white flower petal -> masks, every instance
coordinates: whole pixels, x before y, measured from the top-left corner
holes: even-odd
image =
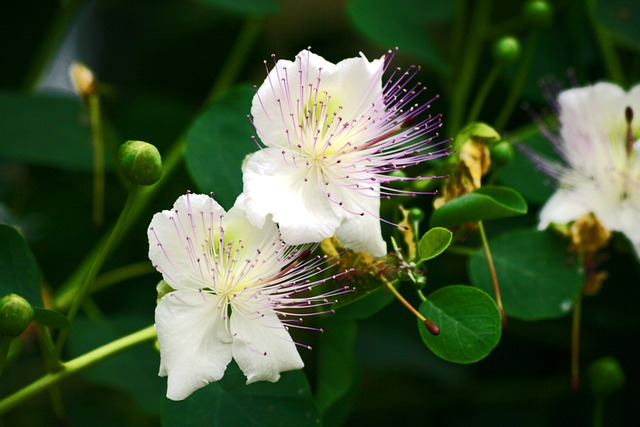
[[[202,273],[202,267],[198,260],[208,256],[208,249],[202,246],[206,242],[212,240],[210,228],[214,229],[219,226],[219,216],[225,213],[223,208],[209,196],[197,194],[188,194],[178,198],[171,210],[166,210],[155,214],[148,229],[149,247],[149,257],[158,270],[162,273],[164,280],[175,289],[190,289],[195,290],[212,286],[208,275]]]
[[[272,310],[261,314],[265,315],[257,319],[248,317],[260,315],[253,313],[248,315],[235,309],[231,317],[231,329],[233,336],[233,357],[247,378],[247,384],[258,381],[266,381],[277,382],[281,372],[303,368],[304,364],[287,330]]]
[[[160,376],[168,376],[167,398],[174,400],[182,400],[198,389],[221,378],[232,356],[231,336],[227,331],[216,298],[208,293],[186,290],[172,292],[162,297],[156,308],[155,323],[161,353]]]
[[[547,228],[551,223],[564,224],[573,221],[583,215],[592,211],[588,198],[581,197],[580,193],[573,191],[560,189],[549,199],[543,208],[540,213],[540,220],[538,228],[543,229]]]
[[[262,227],[268,215],[272,215],[274,221],[279,224],[282,238],[287,244],[294,245],[320,241],[333,235],[340,223],[321,188],[322,184],[318,182],[316,177],[309,177],[307,182],[297,168],[287,165],[278,156],[278,149],[267,148],[255,153],[246,163],[243,175],[245,208],[249,221],[257,227]]]

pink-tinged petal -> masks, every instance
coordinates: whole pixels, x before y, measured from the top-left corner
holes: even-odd
[[[275,313],[270,310],[260,313],[247,313],[242,310],[234,310],[231,317],[231,330],[233,337],[233,357],[247,378],[247,384],[259,381],[277,382],[280,377],[280,373],[303,368],[304,364],[288,332]]]
[[[226,368],[232,357],[231,337],[226,329],[224,316],[227,315],[220,308],[216,297],[205,292],[201,292],[185,290],[172,292],[161,298],[155,310],[155,327],[157,332],[161,355],[160,376],[168,376],[167,398],[174,400],[183,400],[196,390],[222,378]]]
[[[148,229],[149,249],[149,257],[154,265],[162,274],[165,281],[175,289],[188,289],[197,290],[203,288],[212,287],[210,272],[210,266],[206,266],[206,260],[211,257],[210,246],[214,239],[213,234],[220,224],[220,216],[225,213],[222,207],[209,196],[197,194],[188,194],[179,197],[171,210],[166,210],[155,214]]]
[[[316,175],[305,176],[300,170],[287,164],[284,160],[278,157],[280,150],[267,148],[253,154],[246,164],[243,173],[245,210],[249,221],[259,228],[263,226],[268,215],[272,215],[273,220],[279,224],[282,239],[288,244],[293,245],[316,242],[332,236],[341,222],[332,210],[327,197],[322,191],[322,185]]]

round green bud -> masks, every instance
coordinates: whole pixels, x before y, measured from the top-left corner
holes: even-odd
[[[541,0],[530,0],[525,5],[523,9],[523,15],[528,24],[535,29],[543,29],[547,27],[552,23],[553,17],[553,8],[547,1]]]
[[[19,295],[11,293],[6,295],[0,299],[0,334],[15,337],[21,335],[34,318],[34,310],[27,300]]]
[[[518,39],[512,36],[505,36],[496,41],[493,47],[493,55],[497,62],[505,64],[509,64],[514,62],[520,57],[521,49],[520,43]]]
[[[490,154],[492,163],[501,166],[505,165],[511,162],[514,156],[514,149],[513,144],[507,141],[500,141],[493,145],[490,149]]]
[[[608,396],[616,392],[622,388],[625,382],[625,375],[617,360],[612,357],[603,357],[591,363],[587,370],[587,378],[592,392],[596,397],[603,398]]]
[[[425,216],[425,214],[423,210],[417,207],[414,207],[409,210],[408,217],[409,221],[413,222],[418,221],[418,222],[423,220]]]
[[[122,170],[126,177],[134,183],[142,185],[152,185],[160,179],[162,172],[162,162],[160,154],[155,146],[146,142],[130,140],[121,145],[119,151],[119,159]]]

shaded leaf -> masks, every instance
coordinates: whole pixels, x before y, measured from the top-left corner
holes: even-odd
[[[440,2],[433,0],[410,0],[399,2],[390,2],[386,0],[352,0],[348,3],[347,11],[355,27],[362,33],[378,45],[387,48],[399,47],[402,53],[413,56],[421,61],[423,66],[428,66],[442,74],[449,68],[428,32],[428,27],[450,21],[453,15],[454,7],[454,2]]]
[[[486,186],[464,195],[449,201],[436,210],[435,210],[430,219],[430,226],[450,227],[466,223],[517,216],[526,214],[528,209],[526,202],[522,196],[516,191],[508,187],[496,186]]]
[[[198,0],[200,3],[221,8],[244,15],[255,15],[259,16],[264,15],[269,15],[277,13],[280,9],[280,0]]]
[[[637,50],[640,50],[640,28],[637,24],[640,17],[640,3],[635,1],[621,0],[596,1],[596,17],[605,28],[617,39],[624,42]]]
[[[439,227],[434,227],[425,233],[420,240],[418,247],[418,253],[421,261],[425,261],[433,258],[439,255],[447,249],[452,240],[453,234],[447,229]]]
[[[421,337],[430,350],[438,356],[447,361],[464,364],[473,363],[485,358],[497,345],[500,339],[502,330],[500,313],[493,299],[483,291],[470,286],[456,285],[441,288],[432,293],[419,307],[420,313],[433,322],[440,328],[440,334],[435,336],[428,332],[423,323],[418,320],[418,326]]]
[[[227,209],[231,207],[237,197],[242,191],[242,177],[241,166],[246,155],[257,150],[257,146],[251,138],[254,134],[254,130],[247,116],[255,90],[249,86],[239,86],[230,89],[214,102],[210,106],[194,123],[188,131],[185,158],[187,170],[201,192],[213,192],[216,200]]]
[[[0,223],[0,297],[10,293],[14,293],[26,299],[32,307],[43,307],[43,302],[40,289],[40,276],[38,264],[26,241],[17,229],[11,226]]]
[[[161,410],[162,425],[169,427],[199,427],[222,426],[229,427],[320,426],[320,419],[305,376],[302,371],[284,372],[277,383],[261,382],[246,385],[246,378],[233,361],[228,367],[222,379],[196,391],[184,401],[174,401],[163,399]]]
[[[505,311],[510,316],[525,320],[553,319],[566,315],[572,308],[575,299],[581,291],[584,278],[577,266],[571,259],[566,250],[568,243],[560,237],[548,232],[532,230],[515,230],[501,235],[488,241],[496,270]],[[483,250],[478,250],[469,260],[469,268],[472,284],[493,295],[493,286]]]

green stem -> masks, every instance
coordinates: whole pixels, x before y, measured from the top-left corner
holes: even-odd
[[[93,261],[91,267],[77,292],[67,315],[70,323],[72,324],[79,309],[87,296],[96,277],[106,258],[125,229],[135,200],[138,193],[139,186],[133,185],[130,190],[128,198],[117,222],[108,237],[104,245]],[[64,344],[69,333],[70,329],[63,329],[59,335],[56,344],[56,356],[60,358]]]
[[[503,68],[503,64],[496,63],[487,75],[482,85],[478,91],[475,98],[466,121],[467,123],[471,123],[477,120],[481,109],[491,89],[501,72]]]
[[[419,297],[422,302],[428,301],[422,290],[417,290],[418,297]]]
[[[494,127],[499,131],[504,128],[514,109],[525,85],[527,76],[535,55],[539,33],[538,31],[532,31],[529,35],[521,62],[506,99],[494,123]]]
[[[482,220],[477,222],[484,250],[491,276],[492,281],[494,286],[494,290],[496,297],[496,303],[500,313],[502,321],[503,330],[506,326],[506,317],[503,306],[497,275],[485,231]]]
[[[597,13],[596,6],[597,0],[586,0],[587,8],[589,19],[600,49],[609,78],[621,85],[625,86],[625,79],[622,65],[618,56],[611,36],[600,23],[597,17]]]
[[[0,339],[0,377],[5,366],[11,343],[11,337],[6,335],[2,335]]]
[[[580,386],[579,354],[580,346],[580,333],[581,313],[582,295],[579,295],[576,299],[574,306],[572,318],[571,349],[571,385],[574,392],[577,392]]]
[[[56,52],[72,21],[75,17],[77,11],[84,2],[84,0],[71,0],[67,2],[62,2],[59,10],[54,18],[45,35],[44,40],[28,70],[24,82],[24,89],[31,92],[35,91],[37,83],[45,70],[51,59]]]
[[[491,0],[478,0],[475,7],[471,24],[470,30],[466,38],[467,42],[467,48],[464,52],[460,66],[460,75],[455,84],[452,91],[451,107],[448,119],[448,125],[449,133],[454,134],[460,129],[465,109],[468,102],[469,93],[476,71],[491,12]]]
[[[45,365],[48,371],[54,371],[58,370],[62,367],[62,363],[60,361],[57,357],[54,343],[51,335],[48,328],[37,323],[36,324],[36,330],[42,351],[42,356],[43,356]]]
[[[45,375],[39,379],[0,401],[0,414],[8,411],[32,396],[45,390],[57,384],[66,378],[80,371],[116,355],[121,352],[156,339],[156,334],[153,324],[141,330],[97,348],[83,355],[64,363],[63,369]]]
[[[461,58],[461,53],[465,34],[468,4],[468,0],[456,0],[454,14],[454,20],[452,30],[450,49],[450,63],[454,65],[453,70],[459,70],[459,62]],[[449,86],[453,89],[456,73],[450,73],[451,77],[449,80]]]
[[[234,52],[230,54],[229,58],[219,75],[218,80],[214,84],[207,99],[209,101],[215,99],[226,87],[232,83],[228,76],[237,76],[246,58],[249,54],[251,46],[255,41],[260,33],[261,21],[250,20],[244,27],[234,48]],[[185,137],[181,136],[172,146],[166,155],[163,155],[163,174],[159,181],[154,185],[141,188],[136,203],[132,209],[129,222],[125,225],[123,233],[127,232],[132,225],[141,217],[149,203],[171,178],[173,173],[181,163],[186,143]],[[87,274],[91,267],[93,261],[102,251],[107,239],[106,234],[97,243],[88,255],[54,296],[53,304],[56,309],[66,305],[69,298],[67,294],[74,293],[78,285]]]
[[[465,256],[471,256],[475,254],[477,250],[476,248],[473,248],[465,246],[456,245],[452,245],[447,248],[447,252],[450,253]]]
[[[434,335],[439,335],[439,328],[432,322],[426,318],[407,301],[398,291],[393,284],[383,279],[385,285],[404,306],[422,322],[430,333]]]
[[[593,426],[596,427],[603,427],[604,423],[604,397],[597,397],[594,405]]]
[[[93,222],[96,227],[102,227],[104,220],[104,203],[105,181],[104,146],[100,102],[100,97],[98,93],[94,92],[87,96],[88,101],[92,135],[94,174],[93,203]]]

